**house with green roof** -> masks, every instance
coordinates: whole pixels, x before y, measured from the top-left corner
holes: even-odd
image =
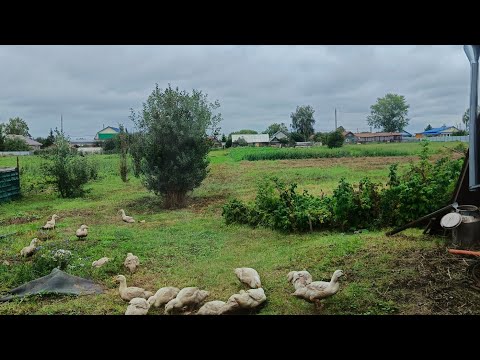
[[[114,137],[120,133],[120,129],[115,127],[107,126],[107,127],[103,129],[96,133],[95,140],[105,140],[110,139]]]

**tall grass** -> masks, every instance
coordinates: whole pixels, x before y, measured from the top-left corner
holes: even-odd
[[[297,159],[322,158],[364,157],[380,157],[403,156],[415,155],[420,153],[420,144],[416,143],[409,143],[401,144],[382,144],[360,145],[346,145],[341,148],[335,148],[331,149],[324,147],[300,148],[275,148],[267,147],[257,148],[251,147],[235,148],[230,150],[229,155],[233,160],[238,161],[245,160],[249,161],[270,160]],[[453,147],[453,142],[447,145],[443,144],[435,144],[435,146],[431,146],[434,153],[440,152],[445,147]]]

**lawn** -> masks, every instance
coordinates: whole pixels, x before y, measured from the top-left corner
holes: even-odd
[[[113,277],[118,274],[126,275],[128,286],[138,286],[154,291],[163,286],[196,286],[211,292],[207,300],[224,300],[242,288],[232,271],[236,267],[253,267],[259,272],[267,298],[266,304],[259,310],[260,314],[319,314],[312,304],[290,296],[294,288],[285,280],[289,271],[307,269],[315,280],[328,280],[336,269],[343,269],[347,277],[341,279],[340,292],[325,301],[326,305],[321,314],[479,314],[480,293],[467,284],[466,263],[461,258],[446,254],[442,239],[425,236],[420,229],[411,229],[391,238],[385,236],[383,231],[359,233],[319,232],[287,235],[267,229],[225,224],[221,215],[221,207],[231,196],[245,200],[254,199],[257,182],[268,176],[276,176],[287,181],[294,181],[314,194],[331,193],[342,176],[353,182],[368,174],[374,181],[385,182],[389,165],[397,162],[405,165],[416,158],[420,144],[400,144],[407,149],[409,156],[358,157],[257,161],[241,161],[231,156],[231,150],[212,151],[209,176],[192,194],[188,207],[178,210],[161,210],[159,199],[144,188],[139,179],[132,177],[124,184],[118,174],[118,158],[114,155],[92,155],[100,162],[100,177],[89,186],[90,194],[78,199],[61,199],[49,190],[41,191],[42,177],[39,171],[41,161],[40,157],[21,157],[22,186],[28,193],[20,200],[0,205],[0,234],[12,234],[0,239],[0,293],[49,273],[51,269],[39,260],[42,254],[58,248],[71,250],[75,258],[67,270],[71,274],[92,279],[105,287],[106,293],[96,296],[38,296],[0,304],[0,314],[123,314],[128,304],[120,298]],[[128,251],[140,257],[141,266],[134,275],[126,274],[122,263]],[[34,236],[43,239],[40,250],[32,258],[24,259],[18,255]],[[59,216],[57,229],[48,234],[38,230],[54,212]],[[73,233],[82,224],[89,224],[89,237],[84,241],[78,241]],[[133,224],[123,223],[117,212],[121,208],[138,220]],[[91,262],[104,256],[114,259],[100,269],[91,268]],[[0,158],[0,166],[15,166],[16,157]],[[162,314],[161,309],[152,309],[148,314]],[[398,144],[384,144],[388,152]],[[437,144],[432,144],[434,149],[448,151]]]
[[[264,160],[297,159],[322,158],[341,158],[374,157],[406,156],[419,154],[421,147],[418,143],[402,143],[380,144],[358,144],[346,145],[340,148],[334,148],[330,149],[325,146],[316,146],[308,148],[281,148],[263,147],[259,148],[251,147],[236,147],[231,149],[228,153],[231,158],[236,161],[245,160],[253,161]],[[430,148],[433,153],[438,153],[450,148],[463,145],[463,143],[457,142],[430,142]]]

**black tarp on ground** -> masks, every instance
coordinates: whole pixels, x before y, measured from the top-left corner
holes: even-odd
[[[103,293],[103,288],[92,281],[79,277],[70,275],[56,268],[48,275],[31,281],[16,288],[9,291],[10,295],[0,298],[0,302],[8,301],[12,299],[29,295],[51,293],[77,295],[86,295]]]

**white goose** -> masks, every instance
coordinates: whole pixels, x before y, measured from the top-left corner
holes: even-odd
[[[220,315],[224,313],[227,309],[225,305],[227,304],[223,301],[219,301],[215,300],[216,301],[210,301],[206,303],[200,308],[196,314],[199,315]]]
[[[31,256],[35,253],[36,247],[36,245],[39,241],[39,239],[35,238],[30,242],[30,245],[23,248],[20,253],[22,255],[20,256],[27,257]]]
[[[88,230],[87,232],[88,226],[86,225],[81,225],[79,229],[76,230],[76,235],[78,239],[86,238],[88,234]]]
[[[107,263],[107,262],[111,260],[107,257],[103,257],[98,260],[92,262],[92,267],[100,268],[102,266]]]
[[[126,258],[124,262],[124,266],[132,273],[134,273],[139,265],[140,265],[139,258],[131,253],[128,253]]]
[[[241,309],[254,309],[261,305],[262,303],[266,301],[266,296],[262,288],[255,289],[250,289],[246,291],[242,290],[238,293],[231,296],[226,303],[224,313],[231,312]]]
[[[180,291],[180,289],[175,287],[162,287],[157,291],[153,297],[154,297],[153,302],[154,307],[158,307],[162,306],[166,304],[177,296]]]
[[[251,288],[261,288],[261,284],[260,277],[258,273],[255,269],[251,268],[243,267],[245,268],[236,268],[234,271],[239,280],[247,285]]]
[[[147,315],[149,309],[152,303],[148,301],[143,298],[132,298],[134,299],[130,300],[129,304],[125,313],[125,315]]]
[[[118,212],[120,212],[122,216],[122,220],[125,222],[129,223],[133,223],[136,221],[132,218],[134,217],[128,216],[126,215],[124,210],[123,209],[119,209],[121,210]]]
[[[308,271],[305,270],[301,271],[292,271],[288,273],[287,278],[288,282],[290,282],[294,285],[295,289],[308,285],[308,284],[312,283],[312,277],[311,275]]]
[[[115,278],[116,281],[120,283],[119,290],[120,295],[123,300],[129,301],[133,299],[134,298],[142,298],[147,299],[153,295],[153,293],[149,291],[144,290],[143,288],[135,287],[127,287],[125,275],[117,275]]]
[[[57,216],[59,215],[53,214],[51,220],[47,221],[46,223],[42,228],[42,229],[47,230],[54,229],[56,224],[56,219],[60,218]]]
[[[339,278],[344,275],[343,270],[336,270],[333,274],[330,282],[319,281],[313,282],[304,286],[298,287],[292,295],[303,299],[307,301],[315,303],[317,308],[322,308],[323,304],[319,301],[334,295],[338,292],[339,288]]]
[[[190,309],[191,310],[201,304],[209,294],[209,292],[204,290],[200,290],[196,287],[187,287],[180,290],[176,297],[167,303],[165,307],[165,314],[171,314],[175,311],[181,310],[182,311]]]

